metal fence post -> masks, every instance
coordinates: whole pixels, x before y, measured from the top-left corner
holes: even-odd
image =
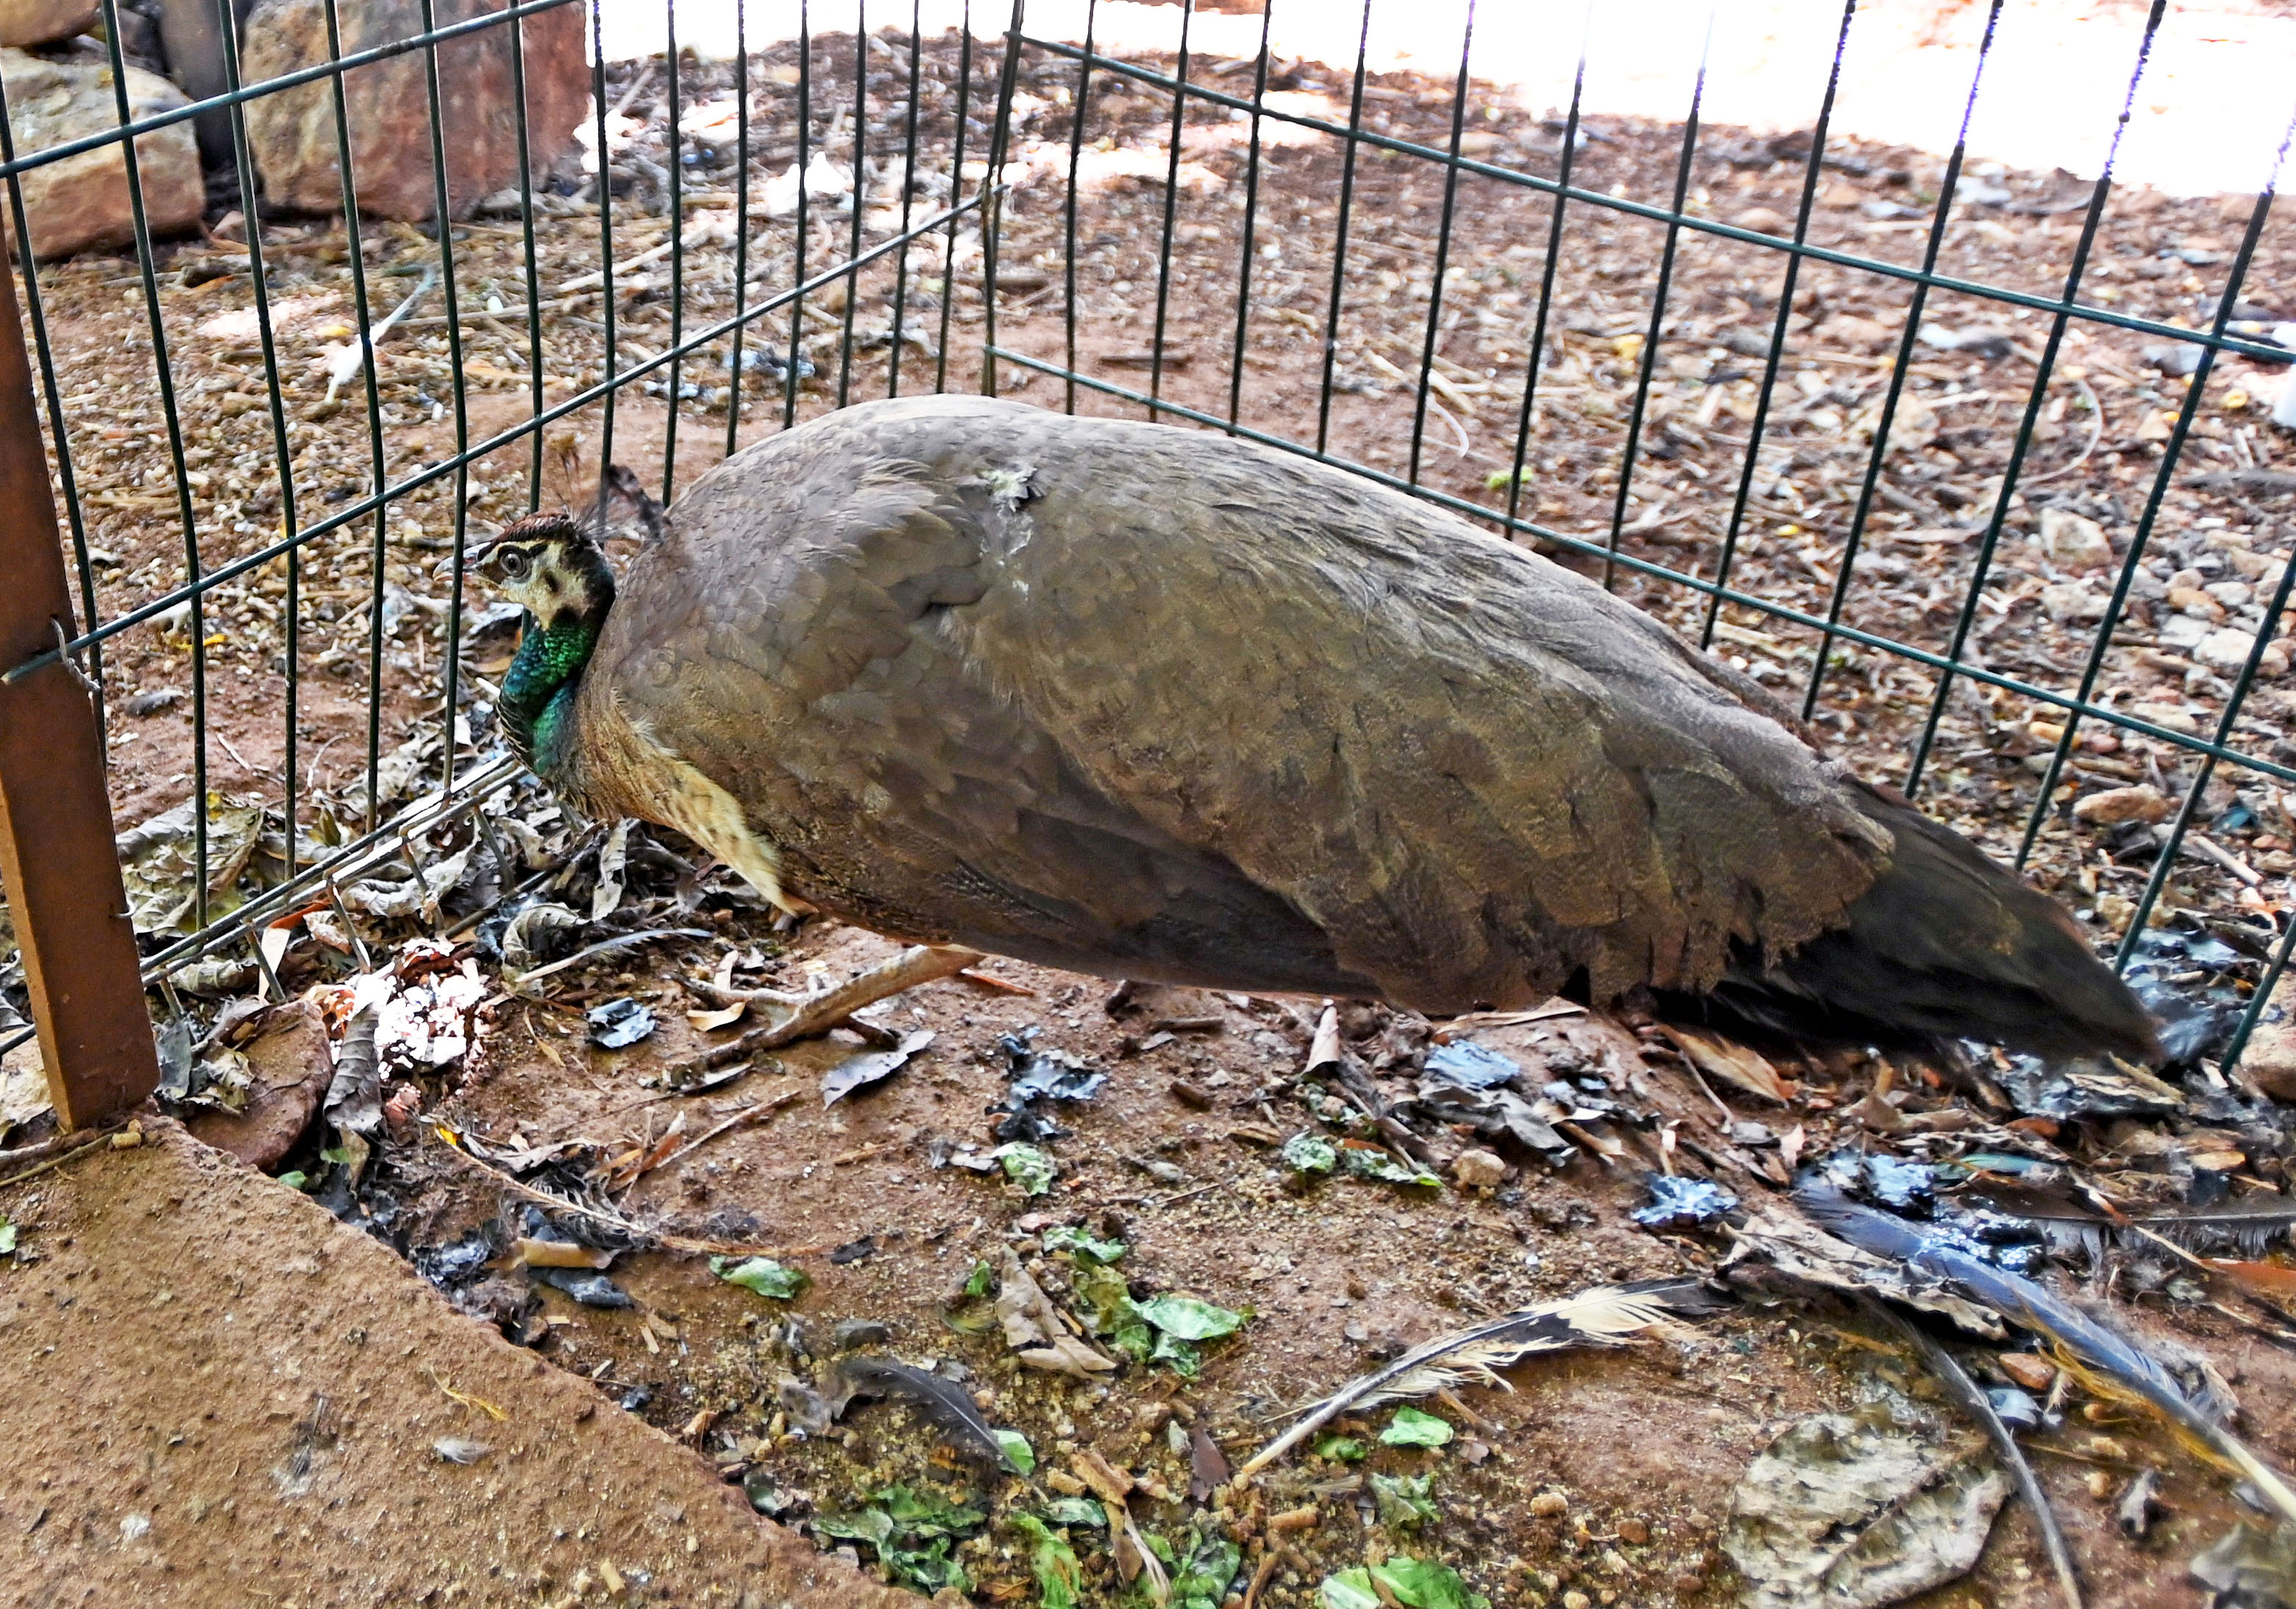
[[[115,846],[98,726],[88,688],[70,658],[54,657],[37,667],[0,676],[0,872],[23,962],[52,1100],[68,1129],[100,1121],[142,1102],[159,1081],[155,1048]],[[56,650],[74,632],[74,618],[12,273],[0,262],[0,665],[18,667]]]

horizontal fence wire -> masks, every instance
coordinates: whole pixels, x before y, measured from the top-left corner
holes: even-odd
[[[760,432],[878,394],[970,388],[1023,394],[1033,380],[1058,382],[1060,404],[1136,409],[1355,472],[1585,568],[1645,602],[1678,595],[1696,603],[1688,630],[1725,650],[1751,629],[1725,608],[1808,635],[1811,647],[1789,702],[1824,718],[1859,654],[1931,677],[1903,777],[1909,793],[1937,789],[1956,700],[1980,690],[2056,713],[2013,858],[2024,864],[2062,823],[2087,733],[2155,745],[2190,761],[2116,958],[2125,967],[2201,836],[2202,803],[2219,769],[2296,790],[2296,751],[2256,751],[2245,710],[2296,578],[2286,564],[2243,663],[2220,677],[2203,726],[2124,707],[2112,681],[2129,611],[2218,364],[2290,356],[2242,306],[2274,191],[2259,192],[2202,328],[2111,308],[2084,290],[2115,189],[2111,156],[2080,203],[2082,224],[2054,292],[1948,271],[1948,242],[1972,210],[1963,193],[1971,115],[2005,14],[1992,0],[1961,111],[1961,133],[1909,262],[1811,240],[1845,54],[1860,37],[1856,0],[1844,0],[1792,212],[1757,226],[1713,216],[1692,193],[1710,160],[1702,62],[1653,190],[1661,201],[1590,179],[1582,46],[1552,172],[1496,158],[1471,134],[1499,111],[1464,26],[1456,64],[1398,91],[1369,65],[1374,12],[1398,0],[1363,0],[1355,53],[1319,109],[1277,87],[1298,77],[1270,53],[1279,16],[1307,0],[1267,0],[1254,55],[1221,61],[1186,0],[1171,19],[1175,49],[1121,54],[1095,44],[1096,3],[1086,0],[1080,41],[1030,30],[1016,0],[967,7],[954,40],[927,41],[922,0],[857,0],[837,33],[795,8],[795,37],[758,50],[737,3],[734,62],[680,49],[675,0],[661,0],[666,51],[632,63],[606,61],[603,10],[582,0],[530,0],[441,24],[435,0],[408,37],[344,50],[339,0],[325,0],[330,60],[242,82],[242,52],[227,50],[223,94],[132,118],[114,0],[105,0],[119,126],[37,152],[20,152],[0,94],[0,154],[83,620],[53,648],[0,672],[8,682],[69,658],[101,682],[136,631],[186,643],[193,832],[190,931],[146,936],[150,981],[244,945],[269,921],[452,825],[518,779],[461,725],[481,692],[463,648],[472,621],[464,558],[496,458],[516,456],[516,512],[586,500],[562,426],[593,428],[599,510],[619,445],[644,456],[645,481],[668,503],[697,443],[727,453]],[[2068,341],[2093,332],[2197,351],[2079,664],[2062,685],[1989,661],[1983,632],[2022,488],[2072,472],[2029,468],[2064,395]],[[130,598],[98,576],[102,518],[119,504],[97,467],[108,429],[80,420],[37,263],[23,187],[41,168],[116,147],[135,214],[132,284],[164,439],[144,482],[180,528],[179,579],[150,562],[154,580]],[[1858,609],[1876,522],[1895,488],[1892,447],[1912,401],[1924,308],[1988,306],[2045,322],[2012,399],[2019,420],[1998,483],[1972,513],[1968,566],[1936,644],[1866,620]],[[186,438],[174,250],[148,223],[141,141],[226,113],[241,207],[275,534],[208,492],[207,444]],[[1891,351],[1859,375],[1883,389],[1826,583],[1814,605],[1784,595],[1751,569],[1774,502],[1763,491],[1804,362],[1792,314],[1821,271],[1896,287],[1907,300]],[[1645,474],[1668,449],[1660,384],[1677,305],[1706,289],[1695,251],[1743,251],[1775,274],[1742,457],[1707,488],[1720,538],[1694,543],[1695,563],[1652,557]],[[299,452],[310,386],[294,382],[270,275],[309,242],[274,242],[248,123],[265,98],[319,86],[337,142],[349,352],[323,404],[351,418],[344,464],[311,466]],[[517,119],[506,250],[468,238],[462,226],[406,226],[361,215],[372,183],[352,154],[359,71],[418,62],[434,220],[463,211],[441,63],[492,36],[504,41]],[[1584,339],[1558,278],[1572,243],[1604,220],[1646,228],[1653,240],[1631,324],[1631,398],[1607,440],[1615,461],[1602,519],[1575,530],[1529,505],[1534,459],[1570,342]],[[217,723],[210,619],[243,615],[232,589],[277,580],[282,875],[221,913],[208,910]],[[1546,206],[1514,371],[1486,389],[1504,406],[1506,456],[1480,496],[1439,459],[1457,426],[1443,355],[1454,266],[1508,196]],[[1263,409],[1246,382],[1277,316],[1267,285],[1297,247],[1280,216],[1276,152],[1337,154],[1328,256],[1311,324],[1313,408]],[[1428,283],[1426,309],[1392,374],[1392,468],[1373,461],[1357,420],[1374,412],[1343,363],[1344,332],[1375,265],[1398,262]],[[533,32],[571,10],[586,41],[590,170],[552,189],[523,114],[537,71]],[[1093,372],[1079,344],[1080,265],[1121,231],[1139,235],[1135,298],[1151,342],[1131,385]],[[435,557],[440,649],[436,666],[406,659],[388,618],[417,553]],[[329,743],[350,742],[363,813],[340,841],[306,844],[298,825],[325,806],[315,768]],[[1397,246],[1372,182],[1381,164],[1440,186],[1432,240]],[[1241,215],[1215,227],[1194,198],[1193,140],[1208,127],[1248,130],[1220,160]],[[434,785],[386,816],[385,731],[429,726]],[[2226,1055],[2235,1060],[2289,957],[2296,920],[2249,921],[2263,967]],[[357,731],[320,741],[304,678],[316,654],[357,694]],[[1199,386],[1174,343],[1208,308],[1234,320],[1218,342],[1226,372]],[[481,341],[523,358],[514,418],[479,404]],[[1087,159],[1115,142],[1140,150],[1145,195],[1087,184]],[[444,374],[411,383],[384,365],[417,327],[439,332]],[[2155,4],[2125,85],[2122,125],[2150,67],[2166,7]],[[412,551],[392,523],[419,508],[444,536]],[[1428,108],[1424,127],[1374,127],[1398,95]],[[688,115],[716,108],[736,126],[732,139],[709,142]],[[1202,239],[1238,240],[1229,268],[1208,280]],[[1146,103],[1153,113],[1128,134],[1104,109]],[[446,451],[410,448],[415,424],[451,436]],[[1061,322],[1048,350],[1029,320],[1052,309]],[[574,274],[568,243],[583,231],[591,273]],[[864,383],[862,349],[883,349],[883,375]],[[884,330],[859,319],[865,278]]]

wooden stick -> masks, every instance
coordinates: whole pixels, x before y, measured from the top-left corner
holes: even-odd
[[[714,1069],[830,1030],[865,1007],[916,986],[955,974],[985,958],[980,952],[952,947],[917,946],[856,975],[845,982],[803,997],[787,1015],[664,1070],[666,1077]],[[768,1011],[783,1002],[768,997],[760,1003]]]

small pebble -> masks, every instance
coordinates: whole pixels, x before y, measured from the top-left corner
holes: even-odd
[[[1702,1591],[1706,1584],[1703,1577],[1693,1573],[1685,1572],[1673,1577],[1669,1585],[1677,1595],[1691,1595]]]
[[[1646,1523],[1639,1519],[1630,1517],[1622,1520],[1618,1523],[1617,1533],[1621,1540],[1630,1545],[1638,1546],[1646,1545],[1650,1539],[1650,1531]]]
[[[2087,1476],[2087,1489],[2093,1498],[2102,1501],[2112,1497],[2114,1486],[2113,1479],[2108,1472],[2102,1470],[2093,1470]]]
[[[1455,1180],[1460,1186],[1467,1188],[1493,1187],[1504,1181],[1507,1166],[1498,1156],[1486,1150],[1472,1149],[1462,1153],[1452,1162],[1451,1170]]]
[[[1592,1599],[1583,1591],[1573,1589],[1564,1593],[1562,1599],[1563,1609],[1591,1609]]]
[[[1530,1513],[1540,1517],[1557,1517],[1568,1513],[1569,1504],[1567,1498],[1559,1492],[1547,1491],[1540,1493],[1532,1498],[1529,1506]]]
[[[2032,1392],[2045,1392],[2054,1384],[2057,1371],[2047,1360],[2031,1353],[2011,1352],[2002,1354],[1997,1360],[2002,1373],[2019,1387]]]

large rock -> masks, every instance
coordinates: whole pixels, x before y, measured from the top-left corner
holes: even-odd
[[[0,0],[0,45],[19,46],[45,44],[70,37],[86,30],[95,21],[101,10],[99,0]]]
[[[134,235],[124,148],[116,143],[23,171],[21,180],[35,253],[45,260],[92,248],[131,244]],[[13,48],[0,49],[0,82],[4,84],[16,152],[20,157],[120,127],[110,67],[102,60],[60,61],[37,58]],[[178,124],[142,135],[135,143],[148,225],[156,237],[196,226],[205,207],[205,191],[194,135],[187,125]],[[131,119],[138,119],[187,104],[184,96],[164,78],[131,66],[125,76]]]
[[[196,1137],[257,1169],[267,1170],[278,1165],[308,1128],[329,1088],[334,1067],[324,1023],[316,1006],[299,1000],[277,1011],[266,1031],[245,1048],[250,1080],[246,1107],[239,1114],[207,1111],[190,1117],[185,1126]]]
[[[2283,1103],[2296,1104],[2296,968],[2281,976],[2259,1016],[2241,1059],[2240,1071],[2263,1093]]]
[[[415,49],[344,75],[358,203],[363,212],[410,221],[430,218],[436,200],[425,53]],[[507,23],[457,38],[437,47],[451,212],[465,216],[480,200],[519,182],[517,110],[512,94],[512,44]],[[316,212],[340,210],[342,197],[332,91],[324,79],[253,100],[246,106],[249,135],[266,198],[274,204]],[[537,174],[569,146],[590,93],[582,7],[569,4],[524,19],[524,64],[529,156]],[[324,0],[261,0],[244,25],[243,78],[250,84],[328,61]],[[417,36],[423,31],[420,0],[340,0],[340,47],[346,55]],[[501,8],[481,0],[436,0],[432,17],[442,29]]]

